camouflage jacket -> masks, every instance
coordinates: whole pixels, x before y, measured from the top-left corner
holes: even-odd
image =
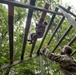
[[[60,67],[60,71],[61,69],[60,74],[63,75],[76,75],[76,61],[72,59],[73,58],[67,55],[60,55],[52,53],[47,49],[46,49],[44,53],[45,57],[46,56],[51,60],[59,63]]]
[[[45,31],[45,27],[41,26],[37,26],[36,29],[36,33],[38,36],[38,38],[41,38],[43,35]]]

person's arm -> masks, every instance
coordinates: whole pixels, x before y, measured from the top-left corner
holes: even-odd
[[[70,57],[66,55],[60,55],[49,52],[51,51],[47,48],[41,52],[44,52],[41,54],[43,54],[51,60],[57,62],[63,67],[66,69],[66,68],[68,69],[72,68],[70,69],[75,69],[76,67],[76,61],[75,61]]]
[[[44,55],[50,59],[50,60],[55,61],[60,63],[60,60],[61,62],[64,57],[62,55],[51,53],[49,49],[47,47],[43,52]]]
[[[36,32],[39,32],[44,33],[45,31],[45,27],[39,27],[41,28],[36,28]]]
[[[42,24],[40,23],[36,23],[36,26],[42,26]]]
[[[36,29],[36,32],[42,32],[43,31],[42,28],[38,28],[40,29]]]
[[[42,54],[49,58],[51,60],[57,62],[61,64],[65,64],[66,62],[69,63],[71,61],[70,57],[69,57],[66,55],[58,55],[60,54],[51,53],[49,49],[47,48],[46,48],[42,51],[43,53]]]

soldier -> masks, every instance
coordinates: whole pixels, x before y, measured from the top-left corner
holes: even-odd
[[[61,69],[60,74],[63,75],[76,75],[76,62],[71,56],[72,51],[71,47],[70,47],[66,45],[67,46],[63,46],[65,47],[61,50],[61,55],[57,54],[51,53],[48,48],[45,48],[41,53],[48,57],[49,59],[58,63],[59,63],[60,67],[60,71]]]
[[[36,29],[35,27],[36,31],[36,32],[31,34],[30,37],[32,38],[29,40],[27,40],[31,43],[29,44],[33,44],[35,39],[38,38],[42,38],[43,34],[44,34],[47,23],[48,22],[43,22],[42,24],[40,23],[36,24]]]

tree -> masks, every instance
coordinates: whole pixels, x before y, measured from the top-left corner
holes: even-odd
[[[14,20],[14,60],[19,60],[20,58],[22,46],[23,37],[24,33],[24,30],[26,26],[26,18],[27,20],[28,9],[25,8],[15,7],[14,14],[15,19]],[[10,63],[9,62],[9,52],[8,37],[8,11],[7,7],[6,9],[4,5],[0,4],[0,39],[2,38],[6,31],[7,31],[6,35],[3,40],[0,40],[1,44],[0,45],[0,66],[4,64]],[[13,67],[9,70],[9,68],[6,72],[6,70],[1,71],[0,74],[5,74],[8,70],[9,72],[7,73],[11,74],[9,73],[13,74],[14,73],[16,75],[34,75],[34,74],[36,75],[36,71],[37,72],[40,74],[39,57],[32,59],[21,64],[17,65]],[[57,63],[53,62],[50,61],[43,56],[44,60],[42,61],[44,61],[44,65],[45,75],[51,74],[54,75],[59,75],[59,65]],[[51,9],[52,10],[54,10],[56,6],[57,7],[59,4],[60,0],[36,0],[36,6],[42,7],[43,8],[45,2],[49,2]],[[35,29],[35,25],[33,24],[36,24],[39,20],[42,12],[38,11],[34,11],[33,16],[33,18],[32,18],[34,22],[34,23],[32,22],[31,24],[29,33]],[[61,17],[57,16],[54,22],[56,24],[54,25],[53,23],[50,30],[47,36],[46,37],[46,38],[42,47],[43,50],[45,45],[48,41],[48,40],[52,34],[51,32],[53,32],[59,21]],[[59,39],[62,35],[68,26],[69,22],[65,21],[61,26],[58,32],[55,36],[59,41]],[[73,29],[68,35],[65,40],[61,43],[61,47],[62,46],[68,42],[73,37],[75,33],[75,30]],[[30,50],[31,48],[31,44],[30,46],[27,41],[27,44],[27,45],[25,57],[28,57],[29,55]],[[56,44],[57,43],[56,39],[53,39],[50,45],[50,49],[52,50]],[[48,23],[48,25],[51,19],[51,15],[53,14],[47,14],[46,18],[45,19]],[[36,50],[37,50],[41,41],[42,40],[37,40],[37,42],[35,48],[34,54],[36,54]],[[20,0],[21,2],[29,4],[28,3],[30,2],[27,0]],[[58,52],[60,51],[56,50],[57,53],[60,53]],[[74,49],[76,46],[74,45],[73,45]],[[72,33],[73,31],[74,33]]]

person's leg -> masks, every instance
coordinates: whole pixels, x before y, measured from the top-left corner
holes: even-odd
[[[37,38],[42,38],[43,36],[43,34],[39,33],[37,33]]]
[[[27,39],[28,42],[29,40],[29,44],[32,44],[32,38],[35,33],[31,33],[30,35],[30,39]]]
[[[36,33],[32,33],[31,35],[30,33],[30,39],[26,40],[29,41],[29,44],[33,44],[36,39],[37,39],[38,35]]]
[[[32,38],[32,42],[33,44],[36,39],[37,39],[38,35],[37,34],[33,34]]]

